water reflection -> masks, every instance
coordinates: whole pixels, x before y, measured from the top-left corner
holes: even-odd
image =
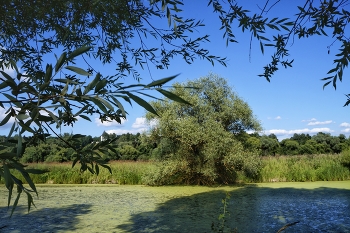
[[[299,221],[299,223],[287,229],[283,232],[350,232],[350,190],[329,188],[305,189],[283,188],[276,189],[274,188],[249,186],[229,191],[231,195],[229,208],[230,214],[227,224],[230,228],[237,228],[239,232],[276,232],[283,226],[288,223]],[[130,224],[122,224],[117,226],[117,229],[129,232],[209,232],[212,221],[215,221],[220,213],[221,199],[226,196],[224,190],[220,190],[197,194],[187,197],[181,197],[170,200],[158,205],[155,211],[143,212],[132,216]]]
[[[298,221],[300,222],[284,232],[350,232],[350,191],[348,190],[326,188],[308,189],[301,189],[285,188],[277,189],[248,187],[232,193],[232,216],[236,216],[233,220],[233,225],[239,226],[240,232],[275,232],[282,226],[288,223]]]

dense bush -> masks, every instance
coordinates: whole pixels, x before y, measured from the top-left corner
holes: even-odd
[[[136,161],[137,160],[140,153],[137,149],[130,145],[125,144],[117,148],[117,150],[120,156],[119,159],[122,160],[132,160]]]

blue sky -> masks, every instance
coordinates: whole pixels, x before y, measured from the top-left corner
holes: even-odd
[[[289,47],[290,57],[294,59],[293,68],[286,69],[282,68],[273,76],[270,83],[257,75],[263,73],[263,68],[270,60],[272,50],[265,50],[265,55],[261,54],[258,42],[253,40],[251,58],[249,60],[249,45],[250,33],[241,34],[241,29],[237,28],[234,32],[239,43],[226,45],[222,37],[222,32],[218,30],[220,22],[210,8],[203,4],[199,5],[197,1],[188,1],[191,5],[186,5],[184,9],[184,16],[190,13],[192,17],[203,20],[206,25],[196,36],[209,34],[211,42],[203,44],[212,54],[223,57],[228,57],[227,68],[217,63],[213,67],[207,60],[196,60],[191,66],[180,58],[173,59],[168,70],[157,70],[151,67],[150,72],[137,67],[142,78],[141,83],[148,83],[152,81],[150,75],[155,79],[163,78],[180,73],[174,82],[183,82],[187,80],[192,80],[207,75],[211,72],[226,78],[236,93],[249,104],[255,115],[260,121],[265,134],[275,133],[280,139],[291,137],[295,133],[307,133],[311,135],[319,132],[330,133],[334,135],[344,134],[350,136],[350,122],[349,115],[350,107],[343,107],[346,100],[345,96],[349,91],[348,69],[344,73],[343,83],[338,83],[337,90],[330,86],[322,90],[323,83],[320,79],[327,76],[327,71],[333,68],[333,61],[337,46],[333,46],[329,55],[327,47],[333,42],[332,37],[317,37],[299,40],[296,38],[293,45]],[[64,127],[61,132],[77,133],[95,136],[100,136],[104,131],[119,134],[130,132],[135,133],[145,131],[148,127],[144,118],[145,110],[135,104],[131,107],[126,104],[125,108],[129,114],[127,120],[123,121],[121,125],[115,122],[106,122],[102,124],[96,116],[92,116],[92,122],[81,120],[72,128]],[[302,5],[305,1],[281,1],[281,3],[271,10],[267,17],[271,18],[282,13],[285,17],[292,16],[296,5]],[[113,71],[112,66],[97,65],[97,69],[103,74],[108,74]],[[256,4],[250,3],[246,6],[255,12],[259,10]],[[0,135],[5,135],[8,130],[8,125],[0,128]],[[4,110],[0,108],[0,120],[4,115]],[[166,26],[168,20],[164,19],[164,22],[156,22]],[[124,82],[134,83],[131,77]]]

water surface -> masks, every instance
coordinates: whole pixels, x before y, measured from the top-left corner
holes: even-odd
[[[222,200],[228,191],[231,195],[229,202],[229,213],[227,226],[231,228],[237,228],[239,232],[276,232],[287,223],[299,221],[296,225],[289,227],[285,232],[350,232],[350,180],[340,182],[284,183],[254,184],[241,187],[209,187],[187,186],[153,187],[137,186],[99,185],[38,185],[39,198],[35,198],[35,207],[27,214],[25,196],[20,200],[20,206],[11,219],[8,216],[10,211],[7,211],[7,193],[4,187],[0,187],[0,226],[7,225],[0,232],[142,232],[202,232],[211,232],[211,225],[218,222],[218,217],[222,210]]]

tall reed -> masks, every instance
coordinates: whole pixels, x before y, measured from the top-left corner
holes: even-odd
[[[285,181],[289,182],[293,181],[297,182],[312,181],[329,181],[346,180],[350,179],[350,170],[342,165],[342,155],[310,155],[308,156],[286,156],[268,157],[263,159],[263,168],[260,174],[260,182],[274,182]]]
[[[285,182],[326,181],[350,180],[350,151],[341,155],[325,155],[289,156],[263,157],[262,161],[263,167],[256,181],[244,176],[244,173],[240,172],[237,173],[237,181],[248,183],[253,182]],[[42,183],[63,184],[124,184],[131,185],[148,184],[146,177],[156,171],[157,162],[116,161],[109,164],[113,173],[111,175],[107,169],[100,168],[100,174],[98,175],[87,172],[80,173],[78,163],[75,168],[71,168],[71,163],[51,163],[29,164],[27,168],[33,168],[38,169],[49,170],[49,172],[39,175],[31,175],[34,183],[38,184]],[[24,182],[26,181],[15,170],[13,174]],[[0,183],[4,182],[3,178]]]
[[[29,164],[27,168],[33,168],[37,169],[48,170],[49,172],[43,174],[37,175],[30,175],[34,183],[38,184],[42,183],[61,184],[127,184],[129,185],[142,184],[142,177],[153,168],[156,164],[149,162],[119,161],[113,162],[109,165],[112,171],[111,175],[108,170],[100,167],[99,175],[93,174],[87,171],[85,172],[80,172],[78,163],[73,169],[71,163],[51,163]],[[15,171],[12,173],[23,181],[25,181],[20,174]],[[4,182],[2,179],[0,182]]]

